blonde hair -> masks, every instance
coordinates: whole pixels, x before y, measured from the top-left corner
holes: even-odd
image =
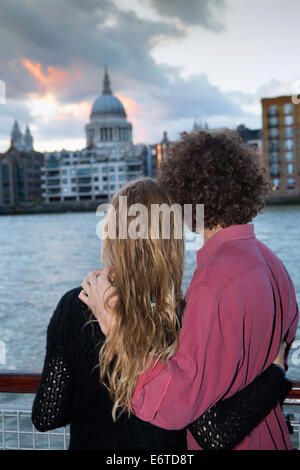
[[[117,301],[113,309],[115,316],[114,326],[106,338],[99,354],[100,366],[100,380],[108,389],[114,403],[112,413],[115,422],[117,409],[121,415],[126,409],[129,416],[132,411],[131,401],[138,377],[154,362],[161,360],[165,365],[178,348],[180,321],[179,316],[182,300],[181,285],[184,266],[184,244],[183,237],[177,240],[174,236],[174,216],[171,220],[169,240],[162,237],[162,219],[159,220],[159,235],[157,239],[151,237],[134,239],[118,237],[119,196],[127,196],[128,207],[132,204],[139,203],[144,205],[147,209],[149,220],[151,216],[151,204],[174,204],[171,196],[162,184],[149,178],[143,178],[125,186],[113,197],[112,204],[115,210],[117,225],[117,235],[115,239],[106,237],[103,241],[102,250],[102,260],[105,265],[113,268],[114,284],[117,295]],[[127,228],[133,218],[127,215]],[[107,304],[112,296],[108,296]]]

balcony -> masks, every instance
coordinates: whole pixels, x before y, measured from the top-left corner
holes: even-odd
[[[77,180],[77,182],[79,185],[84,184],[90,184],[91,182],[91,177],[78,177]]]
[[[5,408],[0,405],[0,449],[21,450],[52,449],[68,449],[69,431],[68,427],[43,433],[38,432],[31,423],[31,409],[27,409]],[[0,393],[19,394],[32,394],[36,393],[40,375],[38,372],[24,371],[0,371]],[[297,448],[300,449],[300,434],[299,430],[300,426],[299,414],[288,413],[286,417],[291,434]],[[283,405],[296,407],[300,406],[300,382],[294,382],[292,390],[287,395]]]
[[[51,180],[45,181],[45,184],[48,186],[60,186],[60,179],[55,179]]]
[[[50,171],[44,172],[43,171],[42,178],[56,178],[60,176],[60,172],[56,170],[55,171],[49,172]]]

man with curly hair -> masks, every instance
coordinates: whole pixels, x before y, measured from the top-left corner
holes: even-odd
[[[285,359],[286,369],[288,352],[295,337],[299,314],[293,284],[283,264],[272,251],[255,237],[252,220],[263,207],[268,188],[263,171],[259,169],[252,151],[232,132],[212,133],[202,131],[190,134],[184,133],[180,141],[174,145],[167,160],[162,162],[158,177],[172,194],[176,202],[182,204],[204,204],[204,245],[197,253],[197,264],[187,295],[178,351],[169,361],[166,367],[160,363],[151,368],[139,378],[132,401],[134,412],[140,418],[165,429],[180,429],[188,425],[209,409],[219,400],[229,397],[246,386],[260,374],[273,362],[282,343],[287,343]],[[235,449],[292,449],[287,427],[279,403]],[[192,450],[201,448],[188,430],[188,448]],[[193,225],[197,226],[194,213]]]

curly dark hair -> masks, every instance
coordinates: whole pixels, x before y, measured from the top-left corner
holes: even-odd
[[[256,155],[252,149],[244,143],[236,132],[229,130],[213,132],[201,131],[181,134],[181,140],[173,145],[169,152],[168,158],[162,162],[158,171],[158,179],[168,188],[176,202],[182,205],[187,204],[204,204],[204,224],[206,229],[212,229],[218,226],[223,228],[233,225],[249,223],[265,205],[265,197],[269,192],[270,186],[267,181],[264,169],[259,168]],[[196,225],[195,211],[193,211],[193,229]]]

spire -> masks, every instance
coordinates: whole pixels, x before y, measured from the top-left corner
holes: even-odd
[[[107,66],[105,64],[105,71],[103,83],[103,89],[102,93],[105,94],[112,94],[112,91],[110,85],[110,80],[109,78]]]
[[[19,150],[21,150],[22,146],[22,134],[19,127],[17,120],[15,120],[13,126],[11,134],[11,142],[13,146]]]
[[[28,152],[33,150],[33,138],[30,131],[28,124],[27,123],[25,134],[23,140],[24,150],[28,151]]]
[[[164,131],[163,134],[163,138],[162,143],[169,143],[168,134],[167,136],[167,131]]]

